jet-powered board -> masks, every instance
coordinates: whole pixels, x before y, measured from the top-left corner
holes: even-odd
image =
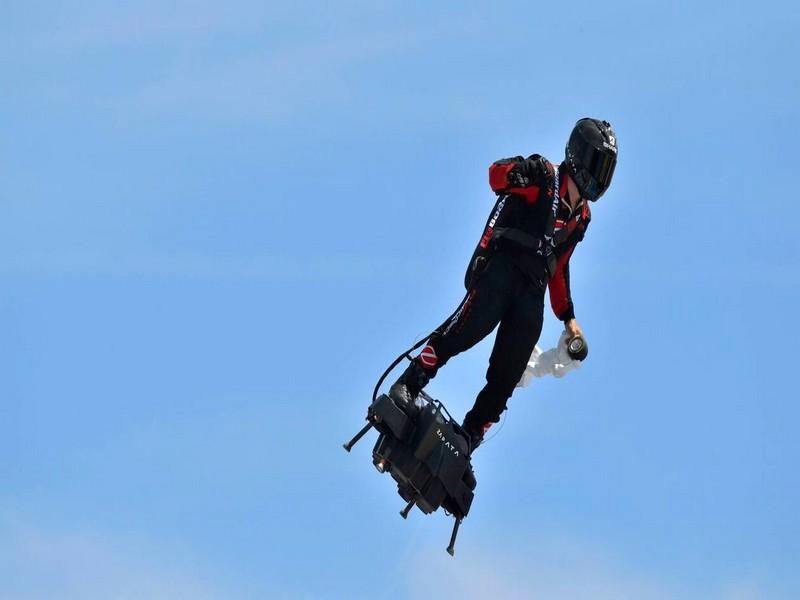
[[[468,513],[473,499],[476,481],[470,461],[468,443],[463,431],[441,402],[432,398],[423,391],[413,407],[401,407],[385,393],[376,397],[368,408],[367,423],[344,447],[348,452],[373,426],[380,434],[373,449],[373,464],[380,473],[388,472],[397,483],[399,495],[408,503],[400,513],[404,520],[415,504],[425,515],[434,512],[441,506],[445,512],[454,515],[455,521],[447,551],[452,557],[459,526]]]
[[[469,455],[468,436],[440,402],[421,391],[416,404],[412,406],[401,406],[386,394],[377,395],[386,376],[404,359],[413,360],[411,353],[423,345],[432,336],[443,329],[456,313],[452,314],[438,328],[395,359],[376,383],[366,418],[368,422],[344,447],[348,452],[373,426],[378,430],[379,436],[373,450],[373,464],[380,473],[389,472],[398,485],[398,493],[408,503],[400,513],[404,520],[415,505],[428,515],[441,507],[456,518],[447,551],[452,557],[458,530],[463,519],[467,516],[473,499],[476,482]],[[558,347],[565,341],[569,358],[574,361],[584,361],[589,350],[583,338],[576,336],[565,340],[563,334]],[[542,353],[535,350],[529,365],[535,376],[544,375],[539,359]],[[523,376],[519,385],[526,386],[530,378]],[[560,363],[561,371],[558,377],[566,371]],[[568,362],[562,357],[559,362]]]

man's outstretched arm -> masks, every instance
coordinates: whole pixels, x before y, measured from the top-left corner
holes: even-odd
[[[555,315],[559,320],[564,321],[565,329],[570,332],[571,336],[577,336],[584,337],[581,329],[575,317],[574,306],[571,298],[569,268],[569,261],[574,251],[576,244],[570,247],[559,259],[557,263],[554,275],[550,279],[549,285],[551,305]]]

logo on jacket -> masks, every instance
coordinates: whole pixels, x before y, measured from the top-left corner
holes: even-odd
[[[438,357],[433,347],[427,344],[426,346],[420,354],[419,357],[424,367],[429,368],[429,369],[435,367],[438,361]]]
[[[560,203],[560,171],[558,167],[556,167],[554,173],[553,190],[554,194],[551,209],[553,219],[552,223],[555,224],[555,220],[557,216],[559,201]],[[552,232],[545,231],[543,238],[545,243],[544,254],[546,257],[552,253],[552,249],[555,245]]]
[[[488,245],[493,235],[495,225],[503,209],[507,196],[503,196],[498,203],[496,209],[489,222],[485,232],[480,242],[480,247],[485,249]]]

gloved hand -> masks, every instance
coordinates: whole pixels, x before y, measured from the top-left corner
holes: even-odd
[[[523,164],[516,166],[508,173],[507,178],[510,187],[513,188],[528,187],[531,182],[531,178],[524,172],[522,167]]]
[[[537,158],[529,157],[528,159],[522,160],[515,165],[507,175],[507,180],[510,187],[528,187],[535,184],[537,181],[541,181],[547,171],[544,161],[541,157]]]

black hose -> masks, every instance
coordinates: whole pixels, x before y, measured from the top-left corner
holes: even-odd
[[[445,319],[443,323],[410,348],[399,355],[382,374],[375,386],[372,397],[372,403],[376,400],[380,387],[390,372],[405,358],[408,358],[410,361],[414,359],[409,354],[420,347],[427,341],[445,327],[448,322],[456,315],[467,298],[472,288],[469,289],[462,300],[452,314]]]
[[[413,360],[409,354],[424,344],[436,331],[435,329],[434,331],[410,348],[398,356],[385,371],[379,379],[374,389],[372,399],[373,403],[375,401],[380,387],[388,375],[404,358],[408,358],[409,360]]]

